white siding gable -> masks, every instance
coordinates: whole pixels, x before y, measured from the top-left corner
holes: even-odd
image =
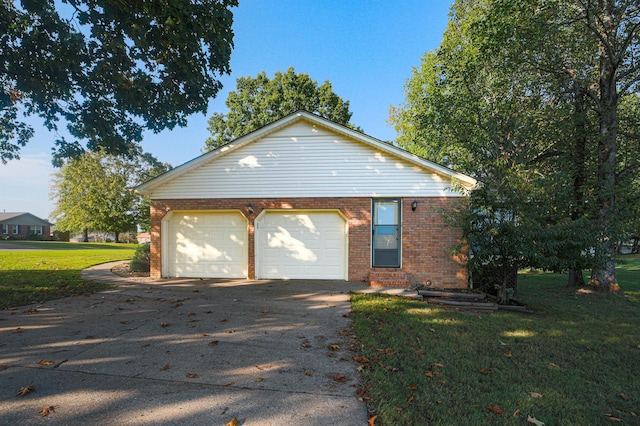
[[[395,197],[462,196],[457,192],[450,190],[451,185],[450,178],[370,145],[303,120],[280,129],[205,162],[156,186],[149,188],[152,199],[223,198],[344,197],[366,197],[391,196]]]

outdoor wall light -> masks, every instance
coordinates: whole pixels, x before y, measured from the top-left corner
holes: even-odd
[[[431,280],[427,280],[426,282],[426,286],[430,287],[432,285],[432,281]]]
[[[247,206],[247,210],[249,214],[249,215],[253,215],[254,214],[254,210],[252,204],[248,204]]]
[[[417,208],[418,204],[417,200],[414,200],[411,205],[412,212],[413,210],[414,212]]]

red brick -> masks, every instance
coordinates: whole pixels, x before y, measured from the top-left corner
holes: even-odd
[[[151,276],[157,278],[161,276],[161,255],[160,232],[162,218],[171,210],[237,210],[243,213],[249,222],[248,232],[249,278],[255,278],[254,229],[254,219],[265,209],[339,209],[347,219],[349,234],[348,279],[352,281],[369,281],[371,273],[380,270],[371,268],[371,198],[358,198],[347,197],[341,198],[250,199],[189,199],[155,200],[151,201]],[[391,284],[397,286],[405,287],[410,284],[423,284],[430,279],[434,288],[463,288],[467,286],[466,252],[456,256],[450,254],[454,246],[458,244],[461,232],[448,226],[443,217],[441,211],[450,211],[460,202],[466,203],[466,199],[442,197],[432,198],[417,198],[418,207],[415,211],[411,211],[411,204],[414,198],[403,199],[402,224],[402,267],[389,272],[401,272],[405,278],[399,279],[376,280],[375,285]],[[253,215],[249,215],[247,207],[250,203],[254,209]]]

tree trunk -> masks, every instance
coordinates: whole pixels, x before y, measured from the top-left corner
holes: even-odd
[[[83,231],[82,235],[83,235],[82,241],[85,242],[89,242],[88,234],[88,230],[86,227]]]
[[[585,285],[585,282],[582,271],[581,269],[570,269],[568,275],[568,279],[567,288],[570,288],[581,287]]]
[[[634,237],[633,240],[633,245],[631,251],[632,254],[638,254],[639,248],[640,237]]]
[[[119,234],[121,234],[117,231],[114,231],[114,242],[117,243],[118,243],[119,239]]]
[[[586,180],[587,132],[586,126],[587,120],[587,90],[575,80],[573,88],[574,101],[573,122],[573,150],[572,154],[573,162],[573,205],[570,216],[572,221],[575,222],[582,218],[585,213],[584,187]],[[585,286],[585,281],[580,266],[583,255],[582,250],[578,250],[572,254],[576,261],[577,267],[569,269],[567,286],[568,288]]]
[[[616,280],[615,265],[613,260],[615,255],[615,236],[613,232],[613,220],[615,212],[615,195],[616,175],[615,171],[618,118],[617,116],[618,96],[616,84],[618,63],[616,58],[612,57],[617,53],[615,23],[613,0],[600,0],[599,6],[601,18],[598,24],[600,35],[599,55],[600,59],[599,70],[599,87],[600,91],[599,120],[600,124],[598,144],[598,176],[597,215],[599,230],[599,243],[595,250],[599,261],[603,266],[592,270],[591,283],[602,292],[619,292],[620,288]]]

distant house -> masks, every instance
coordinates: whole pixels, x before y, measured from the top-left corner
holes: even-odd
[[[137,242],[140,244],[146,243],[150,243],[150,233],[146,232],[141,233],[137,234]]]
[[[30,213],[25,212],[0,213],[0,239],[12,239],[21,240],[34,239],[47,240],[51,239],[51,228],[53,224]]]

